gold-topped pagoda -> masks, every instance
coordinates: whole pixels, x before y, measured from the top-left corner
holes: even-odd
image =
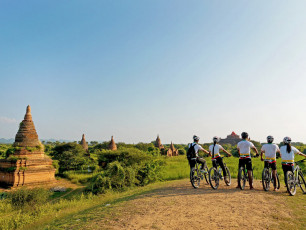
[[[52,161],[49,157],[44,154],[44,147],[39,140],[32,118],[31,111],[31,107],[27,105],[26,113],[24,119],[20,124],[19,129],[16,135],[14,144],[13,145],[14,149],[14,153],[6,159],[0,160],[0,186],[11,187],[23,186],[25,185],[30,186],[40,184],[44,184],[48,183],[55,182],[55,169],[52,165]]]

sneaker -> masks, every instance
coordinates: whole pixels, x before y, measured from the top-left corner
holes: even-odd
[[[224,179],[225,183],[229,183],[227,176],[225,176]]]

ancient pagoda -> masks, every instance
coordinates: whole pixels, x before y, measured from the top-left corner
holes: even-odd
[[[178,150],[176,149],[175,148],[172,142],[171,143],[170,147],[167,152],[167,156],[171,157],[172,156],[178,156],[179,154],[178,155]]]
[[[112,135],[111,140],[109,145],[109,149],[112,150],[117,150],[117,147],[115,142],[113,138],[113,137]]]
[[[80,144],[87,153],[88,151],[88,145],[85,139],[85,135],[83,133],[82,138]]]
[[[32,186],[51,183],[55,182],[55,169],[52,165],[52,161],[49,157],[44,154],[44,147],[39,140],[34,124],[32,120],[31,109],[28,105],[24,119],[20,124],[19,129],[16,135],[14,144],[13,145],[14,149],[14,153],[6,159],[0,160],[0,182],[1,186],[10,187],[28,186]]]
[[[239,135],[238,135],[233,131],[230,135],[226,135],[228,136],[224,139],[221,139],[219,143],[222,144],[226,144],[237,145],[239,141],[240,142],[242,140]]]
[[[164,147],[161,142],[159,135],[157,135],[156,142],[155,143],[155,147],[159,148],[160,150],[164,149]]]

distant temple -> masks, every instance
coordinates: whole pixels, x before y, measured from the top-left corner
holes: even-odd
[[[155,146],[156,147],[160,149],[160,150],[164,149],[164,147],[161,142],[159,135],[158,135],[156,139]]]
[[[171,143],[170,147],[167,152],[167,156],[171,157],[172,156],[178,156],[179,154],[178,155],[178,150],[176,149],[175,148],[172,142]]]
[[[87,153],[88,151],[88,145],[85,139],[85,135],[83,133],[82,138],[80,143],[81,145],[85,150]]]
[[[39,140],[34,124],[32,120],[31,109],[28,105],[24,119],[20,124],[19,129],[16,135],[14,144],[13,145],[14,149],[14,153],[6,159],[0,160],[0,185],[7,187],[31,186],[35,185],[46,184],[55,182],[55,169],[52,164],[52,160],[48,156],[44,154],[44,147]]]
[[[117,147],[115,142],[113,138],[113,137],[112,135],[111,140],[109,145],[109,149],[112,150],[117,150]]]
[[[224,139],[221,139],[219,143],[221,144],[225,144],[238,145],[236,144],[242,140],[239,135],[237,135],[234,131]]]

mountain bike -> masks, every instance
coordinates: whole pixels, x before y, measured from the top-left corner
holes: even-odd
[[[274,179],[272,175],[272,171],[271,164],[267,163],[264,168],[262,172],[262,184],[265,191],[268,191],[270,188],[270,183],[274,184]],[[276,171],[276,188],[279,189],[280,187],[280,183],[278,174]],[[267,162],[266,160],[265,162]],[[267,165],[267,168],[266,166]]]
[[[248,171],[245,166],[247,165],[244,164],[243,166],[239,168],[238,175],[238,185],[241,190],[244,190],[246,182],[247,181],[249,181],[248,172],[246,171]],[[254,178],[253,175],[253,168],[252,171],[252,178]],[[259,155],[258,156],[256,155],[255,157],[258,157]]]
[[[296,193],[296,186],[299,186],[304,194],[306,193],[306,184],[302,171],[299,166],[298,164],[305,161],[305,159],[295,162],[295,164],[294,171],[287,171],[286,176],[287,185],[287,190],[291,196],[294,196]]]
[[[207,184],[209,183],[208,180],[208,168],[206,164],[205,165],[203,170],[205,171],[203,172],[201,172],[198,162],[195,160],[198,158],[192,158],[190,159],[195,161],[195,167],[192,168],[190,172],[190,181],[192,185],[195,189],[200,187],[200,181],[204,179],[205,178]]]
[[[208,173],[209,178],[209,182],[211,186],[213,189],[217,189],[219,185],[219,181],[220,179],[223,180],[222,171],[222,169],[219,164],[218,164],[216,159],[212,159],[212,161],[215,161],[217,165],[217,168],[214,167],[210,168],[209,172]],[[231,177],[230,172],[227,166],[226,167],[226,163],[223,162],[226,172],[228,180],[226,181],[225,182],[227,186],[230,186],[231,182]],[[223,160],[223,157],[222,158]]]

